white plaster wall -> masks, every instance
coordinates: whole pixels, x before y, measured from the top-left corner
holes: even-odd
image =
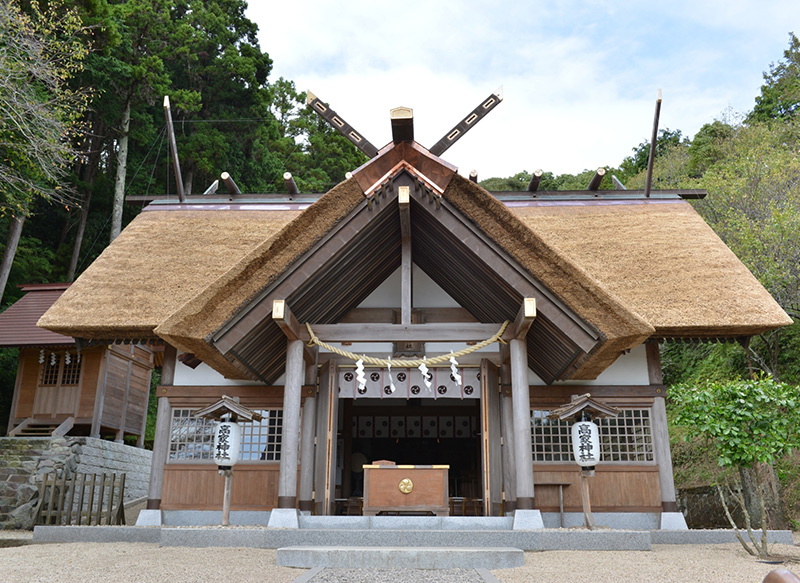
[[[219,373],[204,363],[202,363],[194,369],[185,365],[177,360],[175,370],[174,385],[179,386],[224,386],[255,385],[262,384],[257,382],[227,379]]]
[[[412,263],[412,307],[417,308],[429,308],[460,307],[458,303],[440,287],[416,265]],[[401,270],[399,268],[391,275],[358,306],[364,308],[399,308],[401,304]]]
[[[565,385],[649,385],[649,379],[647,365],[646,349],[644,343],[632,349],[629,353],[622,355],[607,369],[594,380],[572,380],[559,383]],[[545,385],[546,383],[529,369],[529,384],[534,385]]]

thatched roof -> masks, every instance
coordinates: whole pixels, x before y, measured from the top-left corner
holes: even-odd
[[[561,202],[503,204],[475,184],[455,174],[443,194],[444,200],[480,229],[495,244],[598,331],[602,341],[571,377],[592,379],[614,361],[621,352],[655,336],[724,336],[747,335],[792,323],[786,314],[685,201],[626,201],[613,204]],[[161,337],[182,351],[191,352],[226,376],[242,379],[242,373],[215,346],[210,337],[269,285],[276,281],[365,200],[356,178],[343,182],[305,210],[197,210],[148,211],[139,215],[39,321],[41,327],[73,336],[92,339]]]
[[[656,329],[655,335],[661,337],[722,337],[752,335],[774,328],[791,324],[791,320],[758,281],[685,200],[635,201],[623,202],[545,202],[512,208],[515,214],[534,232],[540,235],[591,274],[599,283]]]
[[[137,216],[116,239],[41,318],[38,325],[49,330],[84,339],[155,338],[154,328],[231,267],[254,247],[268,238],[298,215],[300,211],[146,211]]]
[[[354,178],[338,185],[290,222],[275,229],[245,256],[229,264],[229,270],[221,277],[213,281],[206,281],[208,285],[188,302],[162,321],[154,332],[181,350],[192,353],[231,377],[240,377],[241,373],[236,369],[212,346],[206,341],[207,337],[221,326],[242,306],[287,269],[297,259],[308,250],[335,224],[347,215],[353,208],[364,200],[364,195]]]
[[[612,363],[623,351],[641,343],[653,333],[654,328],[600,284],[593,275],[583,269],[579,262],[570,257],[551,241],[527,226],[514,212],[475,183],[457,175],[453,178],[443,197],[452,203],[525,268],[605,336],[606,342],[576,374],[574,378],[594,378]]]

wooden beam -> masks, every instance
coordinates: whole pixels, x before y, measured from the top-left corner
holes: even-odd
[[[543,172],[541,169],[536,169],[533,173],[527,188],[528,192],[537,192]]]
[[[391,109],[390,113],[393,142],[397,143],[405,141],[414,141],[413,112],[412,108],[402,107]]]
[[[401,235],[403,239],[411,236],[410,228],[410,186],[400,186],[398,190],[398,203],[400,211]]]
[[[645,189],[632,189],[623,191],[610,190],[593,193],[585,190],[539,191],[532,193],[528,191],[488,191],[502,202],[513,201],[530,202],[532,196],[538,199],[567,200],[593,200],[599,198],[604,198],[620,200],[635,200],[644,198]],[[653,198],[672,199],[679,197],[683,199],[704,199],[708,193],[705,189],[659,189],[652,192]]]
[[[469,180],[477,184],[478,182],[478,174],[477,170],[474,169],[470,171],[469,176]]]
[[[587,187],[587,190],[592,191],[597,191],[607,171],[603,168],[598,168],[595,174]]]
[[[433,146],[429,151],[436,156],[440,156],[465,134],[502,101],[502,88],[500,88],[485,99],[471,112]]]
[[[525,297],[523,301],[522,305],[513,324],[509,326],[512,329],[511,334],[513,338],[520,339],[524,339],[528,332],[536,317],[536,299],[531,297]]]
[[[312,330],[319,339],[328,342],[468,342],[475,342],[484,340],[491,337],[499,330],[501,323],[438,323],[436,324],[414,324],[410,325],[394,324],[322,324],[312,325]],[[307,331],[302,331],[300,339],[309,340]],[[512,337],[508,327],[504,336]]]
[[[225,184],[227,188],[229,193],[234,194],[242,194],[238,186],[232,178],[229,173],[223,172],[221,175],[221,179]]]
[[[316,360],[316,347],[312,348],[305,344],[310,338],[307,330],[296,318],[289,308],[284,299],[278,299],[273,301],[272,317],[289,341],[304,340],[304,360],[313,364]]]
[[[399,186],[398,191],[398,201],[400,212],[401,238],[401,324],[409,326],[412,322],[412,245],[410,219],[410,186]]]
[[[649,198],[652,182],[652,176],[656,151],[659,121],[662,98],[661,88],[659,89],[657,95],[657,100],[655,110],[653,126],[651,137],[650,151],[648,161],[645,188],[645,198]]]
[[[214,194],[217,192],[219,185],[219,179],[217,179],[201,194],[204,195],[209,195]]]
[[[163,103],[166,121],[170,150],[172,158],[178,196],[181,203],[185,201],[185,195],[178,153],[171,112],[169,97],[165,95]]]
[[[283,175],[284,182],[287,188],[288,194],[295,195],[299,194],[299,190],[295,181],[291,173],[287,171]]]
[[[611,178],[616,190],[627,190],[627,189],[624,185],[616,176],[612,174]]]
[[[378,149],[359,133],[349,124],[340,117],[336,112],[331,109],[316,96],[311,91],[307,91],[307,104],[323,118],[332,127],[338,131],[369,157],[374,158],[378,153]]]

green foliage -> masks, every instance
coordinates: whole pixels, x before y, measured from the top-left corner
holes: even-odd
[[[718,462],[721,466],[748,468],[757,463],[772,464],[777,459],[800,445],[800,393],[796,387],[765,377],[754,380],[715,381],[699,385],[679,385],[671,388],[670,397],[676,416],[676,422],[686,428],[688,437],[700,436],[713,442]]]
[[[25,12],[16,1],[0,1],[0,134],[0,212],[27,215],[31,200],[40,197],[68,204],[72,202],[71,191],[65,180],[69,167],[76,153],[73,144],[78,128],[77,121],[85,105],[85,91],[70,89],[68,80],[81,70],[86,52],[81,22],[77,13],[66,0],[52,0],[42,9],[36,0],[27,3]]]
[[[761,88],[761,94],[755,98],[756,104],[753,110],[748,117],[748,122],[763,122],[771,120],[781,120],[785,121],[795,117],[800,107],[800,41],[794,33],[789,33],[789,46],[784,52],[783,58],[776,64],[771,64],[768,72],[764,72],[763,76],[765,81]]]
[[[664,383],[670,386],[681,384],[701,384],[707,382],[723,382],[730,379],[738,379],[745,376],[747,369],[746,356],[743,347],[737,343],[733,344],[705,343],[701,344],[667,343],[661,347],[661,358]]]
[[[647,169],[650,151],[650,144],[649,140],[645,140],[632,149],[633,155],[625,158],[620,165],[619,169],[621,174],[619,177],[623,182],[628,179],[633,177]],[[660,130],[656,141],[655,158],[657,160],[672,148],[684,142],[682,134],[680,130],[673,131],[665,128]]]
[[[732,125],[716,120],[710,123],[704,124],[697,133],[689,146],[689,157],[688,174],[693,177],[700,177],[711,167],[725,157],[725,143],[734,135],[735,129]]]
[[[567,173],[555,176],[552,172],[543,172],[537,191],[585,190],[596,173],[596,170],[585,170],[575,175]],[[501,178],[493,177],[480,181],[480,185],[488,191],[526,191],[532,175],[525,170],[509,178]],[[614,188],[610,178],[611,173],[607,172],[600,184],[599,190],[606,190]]]

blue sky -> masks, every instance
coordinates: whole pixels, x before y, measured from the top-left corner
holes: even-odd
[[[604,0],[501,2],[410,0],[389,3],[376,0],[296,0],[290,4],[252,0],[247,15],[259,25],[261,46],[274,60],[273,80],[281,76],[295,81],[299,90],[311,89],[379,148],[390,140],[389,109],[402,105],[414,108],[416,140],[428,148],[501,84],[505,101],[443,156],[464,174],[476,168],[481,179],[540,168],[557,173],[573,173],[605,165],[615,166],[650,134],[657,90],[664,92],[660,128],[679,129],[690,137],[706,122],[751,110],[768,66],[781,58],[792,30],[800,33],[800,0],[710,0],[650,2]]]

